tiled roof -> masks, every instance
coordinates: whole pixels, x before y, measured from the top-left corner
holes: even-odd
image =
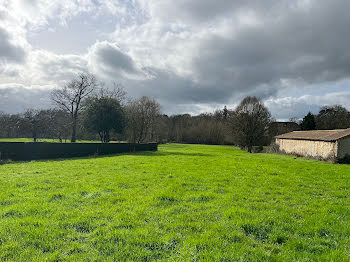
[[[325,141],[336,141],[347,137],[350,136],[350,127],[349,129],[329,130],[323,130],[301,131],[295,131],[281,135],[275,137],[275,138],[280,139],[285,139],[304,140]]]

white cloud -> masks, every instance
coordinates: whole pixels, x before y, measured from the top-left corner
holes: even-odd
[[[43,84],[47,83],[58,84],[69,80],[75,77],[79,73],[87,71],[87,62],[85,58],[81,56],[77,55],[58,55],[51,52],[46,51],[42,50],[36,50],[31,53],[28,60],[29,60],[28,65],[25,66],[24,77],[28,77],[32,80],[32,84]]]
[[[89,0],[83,0],[79,1],[75,0],[32,0],[12,0],[10,1],[5,1],[7,8],[18,17],[23,24],[29,27],[29,29],[37,29],[43,26],[48,25],[50,19],[57,19],[63,25],[65,25],[68,19],[76,15],[80,12],[85,12],[93,10],[94,4]]]

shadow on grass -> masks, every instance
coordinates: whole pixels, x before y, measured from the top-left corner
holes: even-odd
[[[193,156],[210,157],[214,155],[199,153],[195,153],[177,152],[165,152],[159,151],[153,152],[149,151],[146,151],[142,152],[138,152],[134,153],[134,155],[151,156]]]
[[[55,162],[71,160],[72,161],[83,160],[87,160],[103,158],[110,158],[130,155],[131,156],[145,156],[149,157],[164,156],[185,156],[206,157],[211,157],[214,155],[199,153],[193,153],[177,152],[173,152],[151,151],[140,151],[138,152],[129,152],[113,154],[100,155],[79,157],[56,158],[44,159],[40,159],[24,161],[0,161],[0,165],[12,164],[21,163],[28,163],[33,161],[40,162]]]
[[[154,151],[142,151],[138,152],[130,152],[117,154],[107,155],[101,155],[93,157],[94,156],[88,157],[82,157],[78,159],[82,159],[101,158],[106,158],[124,156],[129,156],[127,155],[134,156],[144,156],[149,157],[166,156],[164,157],[171,156],[186,156],[205,157],[210,157],[214,156],[210,154],[199,153],[195,153],[177,152],[172,152]]]

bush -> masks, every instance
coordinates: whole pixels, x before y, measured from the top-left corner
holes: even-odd
[[[269,152],[267,153],[280,153],[280,149],[278,144],[274,143],[272,143],[269,147],[267,151]]]
[[[263,152],[264,149],[263,146],[253,146],[252,151],[254,153],[259,153]]]
[[[337,160],[339,161],[336,161],[340,164],[350,164],[350,155],[348,154],[347,154],[342,158]]]

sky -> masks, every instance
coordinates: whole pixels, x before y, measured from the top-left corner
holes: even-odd
[[[321,106],[339,104],[350,109],[350,1],[346,0],[175,0],[0,0],[0,111],[8,113],[18,113],[30,108],[51,108],[50,93],[52,89],[62,86],[81,72],[93,74],[108,87],[115,83],[123,85],[129,96],[135,98],[145,95],[156,99],[161,105],[164,113],[171,114],[209,112],[225,106],[232,109],[246,96],[253,95],[262,99],[276,119],[301,118],[310,111],[316,113]]]

